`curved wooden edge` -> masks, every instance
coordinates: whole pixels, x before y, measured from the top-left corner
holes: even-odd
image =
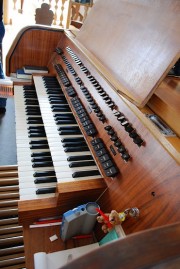
[[[122,268],[150,268],[158,264],[173,263],[174,259],[179,263],[178,256],[179,258],[180,242],[180,222],[172,225],[169,225],[156,228],[133,234],[103,246],[96,250],[76,260],[71,262],[65,266],[61,267],[61,269],[68,269],[72,268],[85,269],[100,269],[111,268],[115,269]]]
[[[10,70],[9,66],[9,62],[12,55],[19,42],[25,33],[30,30],[42,30],[55,31],[59,32],[59,31],[63,32],[64,30],[61,28],[49,26],[41,25],[35,24],[37,25],[29,25],[22,28],[18,33],[16,37],[12,43],[11,47],[10,47],[8,52],[6,56],[6,75],[9,76],[10,76],[10,74],[9,70]]]

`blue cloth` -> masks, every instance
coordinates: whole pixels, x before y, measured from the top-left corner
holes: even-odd
[[[2,51],[2,43],[5,33],[5,29],[4,24],[2,20],[3,12],[2,8],[3,4],[3,1],[1,1],[0,6],[0,14],[1,12],[0,17],[1,21],[0,22],[0,47]],[[5,98],[0,98],[0,107],[6,107],[6,103],[7,99]],[[2,66],[2,62],[0,62],[0,79],[4,79],[5,78]]]
[[[0,98],[0,107],[5,108],[6,106],[6,104],[7,98]]]
[[[2,50],[2,41],[5,33],[5,29],[3,21],[1,21],[0,24],[0,47]],[[2,64],[0,61],[0,77],[1,79],[5,78],[3,71]]]
[[[90,0],[76,0],[74,1],[80,3],[85,4],[90,3]]]
[[[1,0],[0,5],[0,48],[2,53],[2,43],[5,33],[5,29],[3,21],[3,0]],[[2,64],[2,60],[1,58],[0,65],[0,78],[3,79],[5,78],[3,71]]]
[[[2,41],[5,34],[5,29],[3,21],[0,21],[0,44],[2,44]]]

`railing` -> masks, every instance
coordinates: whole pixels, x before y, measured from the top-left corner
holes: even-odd
[[[41,4],[46,3],[50,5],[50,9],[54,12],[54,17],[52,25],[61,27],[66,28],[67,28],[67,17],[69,5],[69,0],[36,0],[32,1],[24,0],[6,0],[4,4],[4,20],[5,24],[12,24],[16,23],[17,17],[21,17],[25,19],[22,20],[24,24],[23,26],[29,24],[35,24],[35,15],[36,9],[41,7]]]

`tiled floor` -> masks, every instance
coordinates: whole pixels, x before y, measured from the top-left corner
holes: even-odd
[[[16,147],[16,143],[15,122],[14,100],[14,98],[13,97],[9,97],[7,100],[6,109],[6,113],[4,114],[0,114],[0,166],[10,165],[14,165],[17,164]],[[19,30],[17,26],[15,31],[15,26],[7,25],[9,26],[5,26],[6,32],[5,31],[5,36],[3,40],[3,64],[4,74],[5,72],[5,61],[6,55],[16,35]]]
[[[7,99],[6,112],[6,113],[2,115],[1,113],[0,118],[0,166],[9,165],[13,165],[17,164],[16,149],[16,143],[15,124],[15,120],[14,103],[14,99],[15,98],[11,97]]]

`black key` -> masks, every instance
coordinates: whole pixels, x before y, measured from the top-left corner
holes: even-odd
[[[55,113],[54,116],[55,117],[61,116],[60,117],[62,116],[66,118],[72,118],[70,117],[74,118],[74,115],[71,113],[62,113],[64,114],[60,113]]]
[[[53,162],[34,162],[32,165],[33,168],[40,167],[52,167],[53,166]]]
[[[35,152],[31,154],[31,157],[40,157],[47,156],[51,156],[51,152],[49,151],[45,151],[47,152]]]
[[[69,117],[65,116],[65,117],[62,115],[58,116],[56,116],[55,119],[55,121],[60,120],[70,120],[73,121],[71,120],[75,121],[75,118],[72,116]]]
[[[67,104],[67,101],[63,100],[50,100],[49,103],[53,105],[54,104]]]
[[[43,145],[39,144],[40,145],[36,144],[38,145],[32,145],[31,144],[30,149],[49,149],[49,145],[47,144],[48,145],[44,144]]]
[[[73,137],[69,138],[64,138],[60,141],[63,143],[68,142],[80,142],[80,141],[84,142],[85,141],[84,137],[76,137],[72,138]]]
[[[32,121],[27,121],[27,124],[43,124],[43,121],[41,120],[30,120]]]
[[[67,142],[61,145],[66,148],[67,147],[76,147],[87,146],[86,142],[84,141],[85,142],[79,141],[81,142]]]
[[[28,129],[34,131],[32,130],[37,130],[40,131],[38,130],[42,131],[45,130],[44,127],[45,126],[28,126]]]
[[[40,110],[39,112],[33,111],[29,111],[31,112],[26,112],[26,115],[36,115],[34,116],[38,115],[41,115]]]
[[[57,178],[55,177],[46,177],[44,178],[38,178],[34,180],[34,183],[37,184],[48,183],[57,182]]]
[[[44,76],[41,78],[45,81],[57,81],[56,77],[54,76]]]
[[[90,155],[82,155],[80,156],[69,156],[67,159],[67,161],[71,162],[72,161],[80,161],[83,160],[81,161],[88,160],[93,160],[93,157]]]
[[[37,144],[48,144],[48,141],[46,140],[32,140],[28,143],[32,145]]]
[[[100,175],[99,171],[97,170],[93,170],[89,171],[78,171],[73,173],[72,176],[74,178],[80,177],[93,176]]]
[[[37,110],[35,111],[40,111],[40,109],[39,104],[37,105],[31,105],[33,106],[29,105],[25,105],[25,110],[28,111],[32,111]]]
[[[25,105],[39,105],[39,102],[36,100],[26,99],[28,100],[25,100],[24,104],[25,102]]]
[[[44,188],[36,190],[36,194],[42,194],[55,193],[56,189],[56,187],[53,187],[49,188]]]
[[[54,82],[50,82],[48,83],[44,83],[45,88],[48,90],[57,90],[61,91],[63,89],[59,86],[61,85],[55,84]]]
[[[51,176],[55,176],[55,171],[38,171],[40,172],[36,172],[32,175],[35,177],[42,177]]]
[[[68,147],[63,150],[66,152],[80,152],[89,151],[89,148],[85,146],[86,147]]]
[[[74,120],[57,120],[56,123],[61,125],[62,123],[62,125],[67,124],[74,124],[78,123]]]
[[[30,138],[41,137],[46,137],[46,134],[44,133],[31,133],[27,136]]]
[[[65,97],[63,96],[56,95],[56,96],[51,95],[47,97],[49,98],[48,99],[52,101],[53,100],[57,100],[66,101],[67,104],[67,101]]]
[[[50,157],[44,156],[46,157],[35,157],[30,160],[33,162],[41,162],[48,161],[52,161],[52,158]]]
[[[27,117],[27,120],[41,120],[42,122],[42,117]]]
[[[73,168],[74,167],[80,167],[89,166],[93,166],[97,164],[93,161],[84,161],[82,162],[71,162],[69,165],[69,167]]]
[[[68,103],[64,104],[58,104],[54,105],[56,104],[51,105],[52,110],[54,108],[61,108],[59,109],[64,108],[69,108],[69,107]]]
[[[25,100],[30,99],[37,100],[37,95],[33,94],[25,94],[23,95]]]
[[[45,134],[45,130],[43,125],[39,126],[35,125],[37,126],[33,126],[36,128],[30,128],[28,131],[29,134],[38,133],[40,133]],[[42,126],[43,128],[42,129],[38,128]]]
[[[45,133],[45,131],[44,133],[42,128],[42,130],[38,129],[33,129],[32,131],[32,129],[28,131],[28,134],[37,134],[35,133],[39,134],[39,133],[43,134],[43,136],[47,135]]]
[[[71,112],[71,109],[68,107],[55,107],[51,109],[53,110],[51,111],[56,112]]]
[[[46,93],[49,94],[62,94],[62,91],[59,89],[46,89]]]
[[[66,130],[80,130],[78,126],[62,126],[58,128],[59,131]]]
[[[61,135],[70,135],[81,134],[81,131],[79,130],[63,130],[58,133]]]

